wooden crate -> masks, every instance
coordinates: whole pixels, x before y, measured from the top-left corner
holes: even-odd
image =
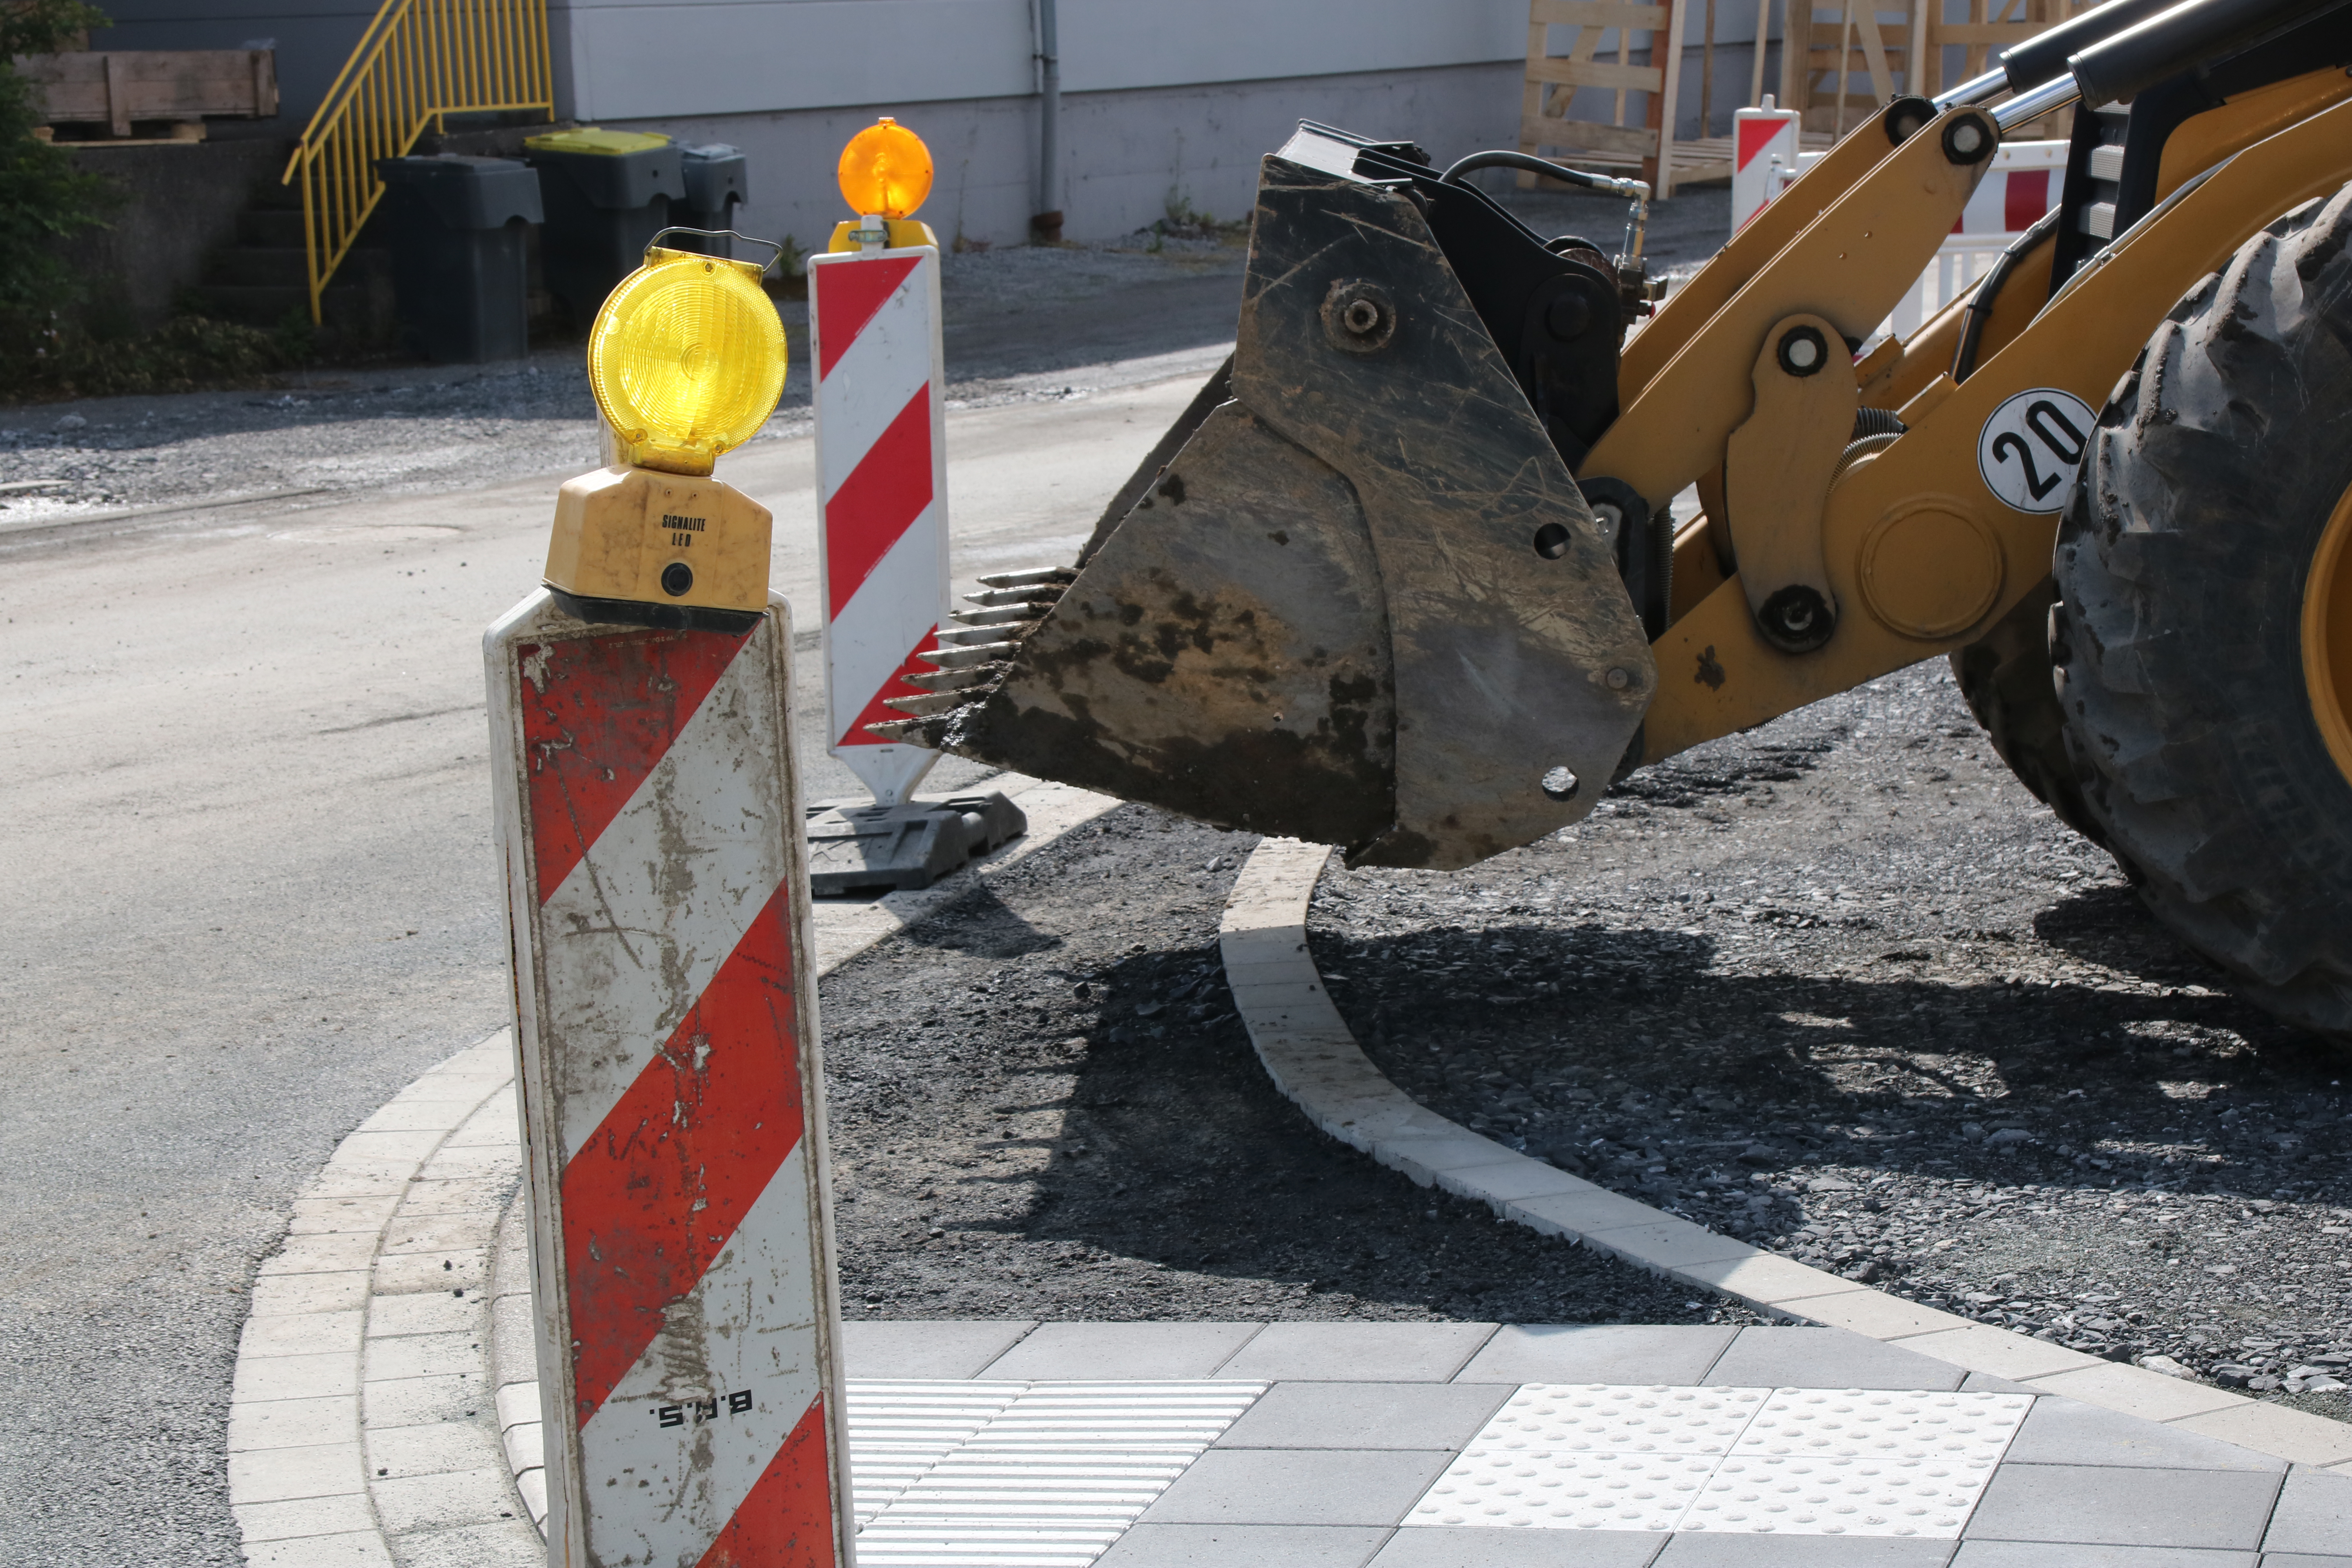
[[[105,123],[117,137],[130,136],[133,121],[199,121],[206,116],[268,118],[278,113],[278,99],[273,49],[166,51],[88,51],[19,57],[16,63],[19,74],[33,84],[48,125]]]
[[[1660,128],[1671,125],[1679,81],[1679,8],[1674,5],[1627,4],[1615,0],[1530,0],[1528,44],[1519,150],[1559,159],[1574,165],[1637,173],[1662,197],[1669,194],[1674,174],[1670,139]],[[1586,87],[1613,93],[1613,118],[1606,122],[1569,118],[1576,91]],[[1654,42],[1665,41],[1664,64],[1632,64],[1630,34],[1648,30]],[[1641,124],[1627,124],[1629,93],[1643,93],[1646,109]],[[1566,53],[1552,53],[1549,32],[1556,26],[1570,29]],[[1615,32],[1613,59],[1599,58],[1604,34]]]

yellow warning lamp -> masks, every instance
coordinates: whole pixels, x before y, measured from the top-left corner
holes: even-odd
[[[646,250],[645,264],[614,288],[591,330],[588,365],[591,390],[611,432],[614,463],[568,481],[560,490],[544,580],[573,613],[591,618],[657,625],[730,624],[766,609],[772,513],[711,476],[716,458],[748,440],[773,412],[785,381],[786,346],[782,322],[761,287],[762,266],[662,247],[668,235],[705,231],[665,230]]]
[[[935,233],[911,216],[929,195],[935,168],[927,146],[914,132],[884,116],[858,133],[845,145],[837,168],[837,181],[843,195],[858,218],[837,225],[828,247],[830,253],[939,245]]]

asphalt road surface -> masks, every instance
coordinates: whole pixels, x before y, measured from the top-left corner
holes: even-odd
[[[479,634],[538,581],[554,484],[589,464],[593,435],[573,366],[550,359],[538,377],[402,371],[287,392],[116,400],[0,411],[0,480],[71,479],[0,516],[0,1065],[6,1085],[0,1148],[10,1194],[0,1252],[0,1562],[56,1567],[236,1563],[222,1454],[233,1354],[255,1266],[278,1245],[289,1203],[344,1134],[424,1068],[504,1024],[508,1008],[499,892],[492,871]],[[950,260],[950,505],[959,575],[1068,561],[1104,502],[1225,352],[1242,257],[1211,245],[1154,265],[1031,254]],[[788,427],[726,459],[720,474],[778,515],[777,587],[814,614],[810,444]],[[850,794],[854,781],[821,754],[812,621],[798,632],[808,795]],[[1699,249],[1712,224],[1700,196],[1683,211]],[[269,499],[190,511],[189,502],[251,493]],[[978,771],[952,763],[930,785],[952,788]]]
[[[1,1055],[9,1089],[0,1135],[11,1219],[0,1231],[0,1327],[11,1419],[0,1427],[0,1563],[60,1564],[236,1563],[221,1458],[232,1357],[255,1265],[277,1246],[289,1202],[345,1133],[422,1069],[502,1025],[507,1010],[499,891],[494,879],[479,640],[482,628],[537,584],[555,474],[457,493],[342,503],[251,521],[226,511],[168,531],[16,552],[0,584],[0,816]],[[1196,389],[1191,374],[1136,388],[951,415],[952,503],[959,573],[1067,561],[1104,501]],[[721,475],[778,512],[777,585],[800,606],[815,605],[809,442],[768,442],[727,460]],[[816,658],[803,656],[803,756],[817,758]],[[853,787],[827,761],[811,768],[811,795]]]

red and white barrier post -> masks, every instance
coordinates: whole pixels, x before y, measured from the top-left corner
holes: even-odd
[[[919,800],[913,793],[940,753],[871,733],[869,726],[905,718],[890,702],[920,697],[950,608],[940,252],[935,234],[911,216],[930,188],[929,153],[914,133],[887,119],[853,138],[839,165],[842,192],[861,217],[837,226],[828,252],[808,261],[820,551],[829,749],[874,795],[873,806],[837,806],[813,818],[808,828],[815,890],[827,893],[875,887],[918,889],[1026,829],[1023,813],[1000,793]]]
[[[932,670],[917,651],[931,646],[949,612],[949,572],[939,252],[935,245],[888,246],[810,258],[808,272],[820,529],[829,746],[887,807],[905,804],[940,754],[926,748],[882,741],[864,726],[901,718],[885,700],[917,694],[901,678]]]
[[[632,363],[637,387],[665,361],[682,370],[674,400],[620,426],[654,431],[635,455],[660,467],[621,464],[565,486],[547,582],[488,630],[485,646],[500,851],[507,884],[548,1485],[550,1563],[569,1568],[851,1568],[854,1550],[807,885],[793,749],[790,612],[766,591],[767,511],[694,468],[687,437],[665,447],[662,419],[704,428],[694,373],[731,350],[721,312],[654,301],[635,343],[600,315],[596,353]],[[776,401],[772,390],[701,463],[754,430]],[[773,317],[751,270],[730,308]],[[706,258],[691,256],[674,288],[698,287]],[[591,357],[599,402],[614,416],[599,360]],[[700,338],[663,338],[680,321],[699,322]],[[780,327],[765,349],[782,383]]]
[[[1767,94],[1758,108],[1738,110],[1735,112],[1731,231],[1736,235],[1786,183],[1773,177],[1776,163],[1791,178],[1799,168],[1799,112],[1778,108],[1772,96]]]

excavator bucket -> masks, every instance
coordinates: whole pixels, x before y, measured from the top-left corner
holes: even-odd
[[[1465,184],[1439,184],[1415,151],[1307,128],[1263,167],[1234,354],[1119,494],[1075,566],[993,577],[929,657],[938,673],[910,679],[930,693],[894,703],[912,715],[877,731],[1233,827],[1343,847],[1352,863],[1452,869],[1538,838],[1582,817],[1631,758],[1656,676],[1627,575],[1662,601],[1661,553],[1579,492],[1566,458],[1612,417],[1623,291],[1593,247],[1540,241]]]

